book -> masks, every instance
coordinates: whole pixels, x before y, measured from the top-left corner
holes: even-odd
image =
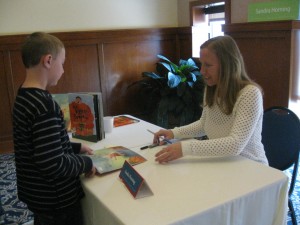
[[[103,123],[103,109],[102,96],[100,92],[76,92],[78,93],[54,94],[52,96],[54,99],[60,106],[64,116],[65,124],[67,131],[72,133],[72,137],[75,138],[93,142],[96,142],[103,139],[105,137]]]
[[[72,137],[75,138],[93,142],[96,142],[104,138],[103,119],[103,115],[102,98],[101,93],[69,93],[69,104],[71,127],[72,133]]]
[[[68,132],[71,132],[71,123],[70,118],[69,103],[69,99],[68,94],[52,94],[53,99],[58,103],[61,109],[62,114],[63,114],[65,126]]]
[[[123,115],[119,115],[121,116],[115,116],[114,119],[114,127],[117,127],[126,125],[139,122],[139,120]]]
[[[93,155],[88,155],[92,160],[94,165],[97,169],[97,173],[101,175],[102,174],[108,173],[119,170],[123,167],[124,162],[126,161],[132,166],[145,162],[146,160],[144,157],[130,149],[127,148],[123,146],[112,146],[114,147],[109,147],[97,150],[95,150]]]

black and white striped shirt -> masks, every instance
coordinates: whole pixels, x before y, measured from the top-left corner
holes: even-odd
[[[52,99],[51,94],[47,91],[35,88],[20,88],[14,104],[13,115],[13,122],[14,144],[16,167],[18,195],[19,199],[27,204],[29,209],[35,212],[61,209],[70,206],[82,198],[84,194],[81,185],[79,175],[92,170],[92,162],[89,157],[78,154],[80,150],[81,145],[71,143],[66,130],[61,110],[58,104]]]

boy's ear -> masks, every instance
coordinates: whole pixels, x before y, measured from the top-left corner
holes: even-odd
[[[44,61],[42,62],[43,64],[46,68],[50,68],[52,63],[52,60],[53,58],[51,54],[47,54],[49,55],[45,55],[42,60]]]

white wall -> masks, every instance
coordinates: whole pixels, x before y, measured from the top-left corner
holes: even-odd
[[[114,29],[141,28],[189,26],[190,22],[189,11],[189,2],[196,0],[0,0],[0,35],[26,33],[30,33],[36,31],[57,32],[62,31],[74,31],[97,30]],[[240,23],[247,22],[247,7],[250,2],[254,2],[273,1],[271,0],[231,0],[231,17],[232,23]]]
[[[0,35],[12,34],[29,33],[36,31],[54,32],[67,31],[102,30],[109,29],[145,28],[166,27],[178,27],[177,12],[178,14],[177,0],[0,0]]]

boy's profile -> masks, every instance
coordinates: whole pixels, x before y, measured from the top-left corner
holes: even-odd
[[[63,66],[65,59],[65,49],[63,44],[59,39],[52,35],[41,32],[36,32],[27,37],[22,47],[22,57],[23,63],[26,69],[26,77],[24,82],[19,89],[15,101],[13,112],[13,122],[14,144],[16,167],[18,195],[19,199],[27,204],[29,209],[34,213],[34,224],[48,225],[83,224],[80,200],[84,195],[79,177],[82,173],[91,178],[95,173],[95,169],[90,158],[78,153],[85,153],[92,154],[92,150],[88,147],[79,143],[71,143],[68,136],[64,122],[63,114],[58,104],[53,100],[51,95],[47,90],[48,87],[56,85],[64,71]]]

